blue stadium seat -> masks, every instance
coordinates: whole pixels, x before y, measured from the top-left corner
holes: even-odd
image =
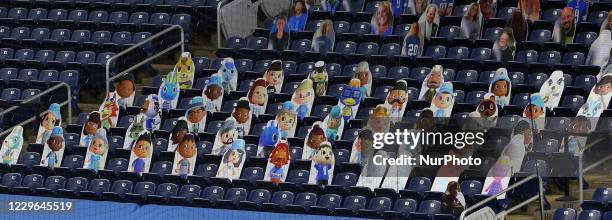
[[[19,20],[26,19],[28,15],[28,10],[25,8],[20,8],[16,7],[18,8],[11,8],[8,13],[7,17],[12,19],[15,20]]]
[[[72,22],[76,22],[87,21],[88,17],[88,11],[84,10],[72,10],[68,16],[68,19],[74,21]]]
[[[551,42],[551,36],[552,34],[550,30],[543,29],[539,29],[531,32],[528,39],[529,41],[533,41],[539,43]]]
[[[114,24],[118,24],[127,23],[129,20],[129,15],[127,12],[123,11],[114,11],[116,12],[112,12],[109,16],[108,21],[114,23]]]
[[[340,164],[346,162],[348,162],[350,158],[350,153],[348,150],[344,149],[333,149],[334,154],[335,158],[335,162],[336,164]]]
[[[564,96],[560,106],[563,107],[569,108],[573,111],[577,112],[579,108],[583,105],[585,101],[583,96],[579,95],[567,95],[569,96]]]
[[[449,40],[452,40],[458,38],[463,38],[463,36],[464,36],[460,27],[456,26],[442,26],[438,34],[439,37],[444,37]]]
[[[410,77],[420,82],[424,81],[427,76],[431,71],[431,69],[427,67],[419,67],[411,69],[411,72]]]
[[[183,185],[179,191],[178,194],[178,198],[181,198],[178,200],[184,200],[189,202],[193,201],[194,198],[196,198],[200,197],[200,194],[202,190],[200,186],[196,185]],[[176,198],[172,198],[170,199],[174,199]]]
[[[429,178],[425,177],[413,177],[410,181],[408,185],[407,190],[410,190],[415,191],[421,193],[431,189],[431,181]]]
[[[561,62],[561,57],[562,59],[561,52],[557,51],[545,51],[540,54],[539,61],[540,63],[551,64],[557,64]]]
[[[18,173],[7,173],[2,176],[0,187],[0,191],[7,192],[12,188],[20,186],[23,178],[22,174]]]
[[[260,180],[262,180],[264,177],[265,171],[260,167],[247,167],[242,171],[240,179],[248,180],[250,183],[255,184],[255,181]]]
[[[594,40],[597,39],[598,35],[597,33],[593,32],[580,32],[578,33],[577,33],[574,41],[578,44],[581,44],[588,48],[589,47],[590,47]]]
[[[575,78],[573,86],[574,85],[576,87],[581,88],[585,91],[590,91],[596,83],[596,77],[591,75],[579,75]]]
[[[300,210],[302,211],[307,210],[312,206],[316,205],[318,200],[318,196],[314,193],[305,192],[301,193],[300,193],[296,196],[293,204],[288,204],[287,207],[292,210]]]
[[[585,55],[583,53],[579,52],[568,52],[563,55],[562,63],[564,64],[568,64],[574,66],[580,65],[584,64],[585,59]]]
[[[86,65],[91,63],[95,63],[96,57],[96,56],[95,52],[91,51],[81,51],[76,55],[75,60],[76,62],[81,64],[82,65]]]
[[[150,172],[153,173],[161,175],[163,175],[171,173],[172,166],[172,162],[168,161],[158,161],[154,163],[153,164]]]
[[[476,82],[478,79],[478,72],[475,70],[462,70],[458,72],[455,78],[455,81],[466,83]]]
[[[65,189],[58,189],[59,194],[64,195],[77,195],[82,191],[87,190],[89,182],[86,178],[82,177],[73,177],[69,179]]]
[[[521,108],[526,106],[529,102],[529,94],[527,93],[515,93],[517,94],[513,94],[513,98],[512,99],[511,104],[514,105],[521,107]]]
[[[544,176],[548,176],[548,166],[546,161],[544,160],[528,160],[523,166],[521,172],[525,172],[531,174],[536,174]]]
[[[359,214],[360,216],[369,217],[378,217],[383,216],[384,212],[389,211],[393,205],[392,201],[390,198],[384,197],[373,197],[369,202],[367,209],[361,209],[359,210]]]
[[[578,217],[578,220],[597,220],[601,219],[601,212],[597,210],[585,210],[581,211]]]
[[[341,208],[335,208],[334,211],[337,214],[351,215],[356,214],[360,210],[366,208],[366,205],[367,201],[365,197],[356,195],[357,196],[351,196],[345,197]]]
[[[540,53],[534,50],[529,50],[525,51],[521,50],[523,51],[519,51],[516,56],[516,61],[520,62],[533,63],[538,62],[539,54]]]
[[[31,34],[29,39],[32,39],[38,42],[43,41],[41,40],[49,39],[50,37],[50,30],[47,28],[37,28],[32,30]]]
[[[499,36],[502,33],[503,29],[504,28],[498,27],[490,27],[485,30],[483,37],[483,39],[486,39],[491,41],[495,41]]]
[[[404,198],[400,199],[397,199],[395,202],[393,207],[391,211],[385,211],[384,214],[385,218],[406,218],[410,215],[408,214],[415,212],[417,209],[417,201],[413,199]]]
[[[47,82],[57,81],[59,77],[59,72],[56,70],[41,70],[39,74],[38,81]],[[1,69],[0,71],[1,73]]]
[[[84,196],[88,198],[93,198],[102,196],[102,193],[107,192],[110,190],[111,182],[107,179],[94,179],[90,181],[89,185],[88,190],[80,192],[81,196]]]
[[[602,211],[606,211],[608,206],[608,202],[612,200],[612,189],[610,188],[596,188],[592,195],[592,196],[591,200],[585,200],[581,205],[582,209],[585,210],[589,210],[589,209]],[[604,217],[604,219],[608,219],[606,218]]]
[[[49,19],[52,21],[57,21],[66,20],[68,16],[68,11],[64,9],[51,9],[53,10],[49,11],[47,19]]]
[[[155,13],[151,15],[151,16],[148,23],[159,27],[160,26],[165,25],[170,23],[170,19],[171,19],[170,15],[166,13]]]
[[[76,53],[73,51],[60,51],[56,53],[55,61],[61,64],[66,64],[70,62],[74,62],[75,61]]]
[[[551,153],[558,152],[559,150],[559,141],[555,139],[544,139],[537,142],[537,143],[534,149],[537,152]]]
[[[295,196],[293,192],[287,191],[276,191],[273,195],[270,201],[270,203],[264,203],[264,208],[268,210],[283,209],[288,205],[294,204],[293,203]]]
[[[339,41],[336,45],[335,51],[340,54],[354,54],[356,51],[357,47],[357,43],[350,41],[341,41],[340,43]]]
[[[541,18],[539,19],[549,23],[552,24],[560,17],[561,13],[561,9],[555,8],[550,8],[552,9],[548,9],[543,12]]]
[[[29,174],[29,175],[24,176],[22,181],[21,186],[17,186],[13,188],[13,192],[20,194],[30,194],[35,192],[37,188],[43,187],[45,178],[42,175],[38,174]]]
[[[334,21],[333,24],[335,34],[338,35],[345,33],[349,33],[350,31],[351,26],[349,22],[345,21]]]
[[[434,46],[427,47],[425,51],[424,56],[428,57],[432,57],[433,59],[437,59],[446,57],[446,54],[447,50],[445,46],[439,45],[432,45]]]
[[[575,210],[570,208],[560,208],[562,209],[558,209],[555,211],[552,219],[555,220],[575,220],[577,216]]]
[[[137,24],[138,25],[147,23],[149,20],[149,14],[146,12],[134,12],[136,13],[132,13],[129,18],[129,23]]]
[[[257,50],[267,49],[268,47],[268,43],[266,38],[262,37],[254,37],[249,40],[247,44],[247,48]]]
[[[303,184],[308,182],[309,175],[309,171],[305,170],[290,170],[287,176],[287,182],[291,182],[296,184],[299,185]]]
[[[448,51],[447,58],[456,59],[460,60],[463,59],[467,59],[469,56],[470,52],[469,48],[468,48],[464,46],[457,46],[450,48]]]
[[[305,28],[305,31],[315,32],[321,25],[322,24],[322,20],[309,20]]]
[[[499,118],[497,124],[498,127],[506,129],[513,129],[514,127],[518,122],[520,118],[518,115],[506,115],[504,116]]]
[[[248,200],[239,202],[241,208],[254,209],[256,209],[260,207],[265,203],[269,203],[270,201],[271,195],[272,195],[269,190],[263,189],[255,189],[250,192],[248,196]]]
[[[358,180],[358,176],[356,174],[349,172],[342,172],[344,173],[339,173],[335,175],[334,179],[333,184],[336,185],[340,186],[345,187],[355,186]]]
[[[51,40],[55,41],[60,43],[71,39],[71,31],[66,29],[54,29],[51,35]]]
[[[46,179],[44,184],[44,188],[39,188],[37,189],[37,193],[42,194],[52,194],[56,193],[59,189],[63,189],[66,185],[66,178],[62,176],[48,176]]]
[[[341,196],[334,194],[325,194],[320,197],[318,201],[316,206],[311,206],[311,211],[314,211],[315,213],[322,214],[328,214],[335,209],[341,206],[342,202],[342,200]]]
[[[0,38],[9,38],[10,36],[11,29],[9,27],[5,26],[0,26]]]
[[[109,148],[111,151],[115,149],[119,149],[123,148],[124,140],[122,136],[112,136],[108,138],[109,140]],[[126,117],[125,116],[121,118],[120,122]],[[128,124],[132,124],[130,123],[128,122]]]
[[[30,36],[30,29],[26,27],[18,27],[12,29],[10,37],[15,40],[19,40],[28,39]]]
[[[105,199],[118,199],[124,198],[125,194],[127,193],[131,193],[134,185],[132,181],[126,180],[118,180],[113,182],[109,192],[103,192],[102,194]]]
[[[38,79],[39,73],[40,72],[36,69],[21,69],[17,78],[17,79],[22,81],[25,82],[29,82],[29,81]]]
[[[225,193],[224,199],[222,200],[217,201],[218,205],[220,205],[224,207],[238,207],[241,201],[246,201],[248,194],[247,190],[243,188],[229,188]]]
[[[521,72],[509,72],[508,74],[510,79],[513,86],[516,86],[518,84],[523,84],[525,80],[525,77],[523,73]]]
[[[132,43],[132,36],[131,32],[123,31],[119,32],[114,32],[112,36],[112,43],[119,45],[124,45]]]
[[[0,18],[6,18],[6,17],[8,13],[8,12],[7,8],[3,7],[0,7]]]
[[[440,201],[432,200],[425,200],[420,203],[417,211],[409,214],[410,219],[411,218],[428,218],[430,219],[434,217],[434,215],[439,214],[441,211],[441,203]]]
[[[500,9],[499,9],[496,17],[502,19],[506,21],[510,19],[514,11],[519,10],[515,7],[505,7]]]
[[[453,92],[453,96],[455,97],[455,103],[460,103],[464,102],[465,98],[465,94],[466,95],[464,91],[462,90],[455,89]]]
[[[402,66],[395,66],[391,68],[390,68],[388,72],[387,73],[388,76],[393,78],[395,79],[408,78],[410,73],[410,69],[408,67]]]
[[[0,48],[0,62],[4,63],[5,61],[13,58],[14,56],[14,50],[11,48]]]
[[[106,169],[111,171],[116,172],[126,171],[128,167],[129,163],[128,162],[125,158],[113,158],[108,161],[108,163]]]
[[[205,178],[215,177],[218,169],[218,166],[215,164],[199,164],[196,170],[196,174],[197,176],[201,176]]]
[[[186,33],[187,34],[189,34],[191,31],[191,15],[187,14],[174,14],[171,19],[170,24],[175,25],[180,25]]]
[[[356,53],[358,54],[365,55],[374,55],[378,54],[379,49],[379,45],[377,43],[371,42],[360,43],[359,45]]]
[[[528,75],[527,79],[527,83],[530,87],[538,89],[542,87],[541,86],[548,78],[548,76],[546,74],[542,73],[532,73]]]
[[[356,22],[351,25],[351,30],[350,28],[351,33],[354,33],[358,35],[370,34],[371,32],[371,27],[369,22]]]
[[[194,198],[195,203],[196,202],[201,201],[203,200],[211,203],[215,203],[218,200],[220,200],[224,198],[225,192],[224,188],[223,188],[219,186],[209,186],[205,188],[204,188],[201,194],[201,198]]]
[[[395,26],[394,31],[394,35],[397,35],[404,36],[408,33],[410,28],[410,24],[399,24]]]
[[[478,181],[474,180],[465,180],[461,182],[460,186],[462,194],[466,197],[472,197],[477,194],[480,194],[482,191],[482,183]]]
[[[150,195],[154,195],[156,191],[156,184],[152,182],[137,182],[133,188],[133,193],[125,193],[126,198],[130,200],[135,201],[133,200],[139,201],[142,199],[146,198]]]
[[[607,18],[608,14],[608,12],[603,10],[597,10],[599,11],[594,11],[590,13],[587,19],[587,21],[595,24],[599,27],[600,24]]]
[[[2,93],[0,99],[1,100],[5,102],[15,101],[20,99],[21,95],[21,90],[16,88],[7,88],[3,90],[2,89]],[[17,75],[18,74],[15,74],[15,78]]]
[[[98,31],[94,32],[91,38],[91,41],[96,44],[101,45],[105,43],[110,43],[112,38],[112,36],[110,32],[108,31]]]
[[[108,20],[108,13],[107,11],[103,11],[99,10],[101,11],[92,11],[89,15],[88,21],[95,23],[107,22]]]
[[[490,48],[476,48],[471,51],[471,53],[470,58],[473,59],[480,61],[489,60],[492,52]]]
[[[154,195],[148,195],[147,198],[149,200],[160,201],[164,201],[169,199],[170,197],[177,196],[178,188],[177,184],[171,183],[163,183],[158,185]]]
[[[462,17],[467,11],[469,9],[469,5],[455,5],[453,9],[452,16],[458,17]]]

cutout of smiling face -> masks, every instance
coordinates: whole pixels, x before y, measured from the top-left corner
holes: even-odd
[[[89,149],[92,153],[99,155],[103,155],[106,151],[108,147],[102,139],[98,138],[94,138],[91,143]]]
[[[231,129],[227,131],[220,134],[220,136],[222,143],[228,145],[228,144],[232,144],[237,137],[238,137],[238,133],[237,133],[236,129]]]
[[[275,86],[279,85],[282,81],[284,76],[283,77],[283,72],[282,70],[278,71],[273,71],[271,70],[266,72],[265,77],[266,82],[270,85]]]
[[[407,96],[407,91],[399,89],[395,89],[390,91],[388,96],[387,97],[387,101],[393,108],[394,109],[400,109],[402,106],[406,101],[408,97]]]
[[[452,94],[448,93],[442,93],[435,97],[433,101],[435,106],[440,109],[445,109],[449,107],[452,103]]]
[[[232,115],[236,120],[239,124],[243,124],[247,122],[249,118],[250,114],[250,110],[245,108],[236,108],[232,114]]]
[[[505,80],[497,80],[494,84],[492,88],[492,93],[496,96],[506,96],[508,93],[509,88],[508,87],[508,82]]]
[[[278,116],[277,115],[277,119],[279,126],[280,130],[284,130],[286,131],[290,130],[295,126],[296,120],[296,115],[292,114],[288,112],[280,112]]]
[[[187,119],[192,123],[197,123],[201,121],[206,115],[207,112],[203,109],[204,108],[199,107],[189,111]]]
[[[264,105],[268,98],[268,92],[266,88],[262,86],[258,86],[254,88],[253,93],[251,96],[251,103],[259,105]]]
[[[211,100],[215,100],[223,95],[222,90],[222,88],[218,85],[214,84],[206,87],[206,89],[204,92],[205,96]]]
[[[441,83],[442,78],[441,73],[438,71],[432,71],[430,76],[427,81],[427,87],[431,89],[435,89],[440,87],[442,82]]]
[[[52,136],[47,140],[47,144],[49,148],[53,151],[59,151],[63,146],[64,140],[62,136]]]
[[[139,140],[132,149],[132,150],[136,156],[140,158],[144,158],[148,157],[151,153],[152,148],[151,143],[145,140]]]
[[[494,101],[494,96],[491,96],[490,99],[483,99],[479,104],[478,108],[478,112],[480,115],[480,117],[486,118],[494,115],[497,109],[497,106],[495,102]]]
[[[47,130],[50,130],[56,125],[57,121],[56,117],[54,116],[52,112],[47,112],[44,117],[43,117],[41,121],[41,125]],[[95,134],[95,131],[94,132]]]
[[[196,149],[195,145],[194,140],[193,138],[184,138],[177,148],[177,152],[184,158],[189,158],[193,157],[196,153]]]
[[[544,112],[542,108],[534,105],[529,105],[525,108],[524,113],[526,118],[532,119],[537,118],[544,114]]]

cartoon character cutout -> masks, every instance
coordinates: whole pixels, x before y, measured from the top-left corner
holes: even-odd
[[[326,94],[328,83],[328,74],[325,68],[325,62],[323,61],[317,61],[315,64],[315,69],[309,74],[309,78],[312,80],[315,94],[316,97],[325,96]]]
[[[512,86],[511,81],[505,68],[500,68],[496,70],[495,75],[493,79],[489,85],[489,93],[493,93],[495,97],[495,101],[500,108],[510,104],[510,101],[512,97],[511,94]]]
[[[281,92],[284,80],[284,75],[282,67],[282,61],[278,60],[273,60],[268,69],[264,74],[264,78],[266,82],[266,86],[268,90],[269,93],[277,93]]]
[[[223,98],[223,94],[224,90],[222,86],[223,80],[221,75],[217,74],[213,74],[208,80],[202,94],[203,99],[205,108],[206,111],[211,112],[216,112],[220,110],[222,105]]]
[[[217,73],[218,74],[223,77],[222,78],[222,84],[223,90],[226,94],[230,92],[231,91],[235,91],[237,87],[238,79],[238,71],[235,65],[234,59],[227,57],[229,58],[225,58],[221,61],[221,65]]]
[[[372,83],[372,74],[368,63],[369,62],[363,61],[358,64],[354,74],[353,77],[360,80],[360,89],[362,93],[362,99],[366,97],[369,97],[371,93]]]
[[[580,115],[572,119],[566,130],[569,134],[578,134],[585,135],[591,131],[593,127],[592,126],[590,119],[584,116]],[[582,155],[582,154],[586,145],[587,137],[585,136],[573,135],[569,135],[567,139],[567,144],[568,152],[576,156]],[[564,150],[564,148],[561,149]]]
[[[523,113],[523,117],[525,117],[529,120],[535,122],[533,126],[535,131],[539,131],[543,129],[544,129],[545,123],[546,109],[545,104],[542,98],[539,93],[531,94],[531,95],[529,104],[525,107]]]
[[[341,108],[342,114],[345,121],[347,121],[354,118],[357,113],[361,100],[364,96],[363,92],[360,88],[361,83],[359,79],[351,79],[348,85],[348,87],[343,90],[340,95],[338,104]]]
[[[365,165],[367,162],[368,155],[369,155],[374,151],[373,144],[373,131],[369,129],[364,129],[359,132],[357,137],[354,141],[352,147],[351,154],[349,159],[349,163],[355,163]]]
[[[294,136],[297,124],[297,115],[294,104],[290,101],[287,101],[282,104],[282,108],[276,115],[275,119],[279,126],[280,135],[281,139],[286,139],[290,138]]]
[[[158,94],[159,98],[161,98],[160,102],[161,104],[161,109],[167,109],[165,110],[175,109],[177,105],[178,101],[178,97],[180,92],[180,87],[178,83],[178,78],[176,72],[172,72],[168,73],[166,77],[162,81]]]
[[[251,117],[252,119],[250,105],[248,99],[244,97],[242,97],[237,101],[233,111],[232,110],[231,116],[236,120],[237,124],[236,129],[239,137],[244,137],[244,136],[249,134],[251,125]]]
[[[287,176],[290,164],[289,165],[290,158],[289,145],[284,140],[276,145],[270,154],[265,173],[264,178],[265,181],[270,181],[277,184],[284,182]]]
[[[182,52],[181,57],[176,64],[173,71],[177,74],[178,82],[179,86],[181,90],[190,89],[191,89],[193,84],[194,84],[195,66],[190,52]]]
[[[22,150],[23,142],[23,128],[20,126],[14,126],[10,134],[5,138],[0,149],[0,155],[2,158],[2,164],[7,165],[12,165],[17,163]]]
[[[596,118],[600,116],[601,114],[605,109],[603,97],[599,95],[593,95],[588,97],[586,102],[582,105],[577,114],[577,116],[584,116],[588,118]]]
[[[272,150],[280,140],[280,130],[278,124],[275,120],[270,120],[264,127],[259,137],[258,146],[257,157],[262,158],[269,156]]]
[[[40,165],[49,167],[51,168],[58,167],[61,165],[64,153],[65,145],[63,134],[63,129],[59,126],[55,126],[52,130],[51,136],[47,139],[43,149],[43,152],[41,160]]]
[[[109,147],[106,132],[104,129],[100,128],[96,132],[90,143],[87,148],[87,152],[83,168],[88,169],[96,173],[105,167],[106,160]]]
[[[498,106],[496,102],[496,96],[492,93],[488,93],[484,95],[484,96],[477,107],[476,111],[480,121],[484,127],[485,128],[489,128],[495,126],[497,121],[498,113]]]
[[[541,95],[546,107],[549,111],[558,106],[565,86],[563,72],[558,70],[553,72],[550,76],[543,84],[540,90],[539,94]]]
[[[493,166],[490,170],[487,176],[483,189],[482,194],[489,195],[494,195],[500,192],[508,186],[509,180],[511,174],[510,165],[510,160],[506,155],[502,155]],[[500,195],[497,199],[505,198],[505,195]]]
[[[398,80],[394,85],[389,91],[384,104],[389,110],[390,117],[394,123],[401,121],[406,107],[409,96],[407,86],[407,82],[404,80]]]
[[[314,93],[313,84],[311,79],[304,79],[296,89],[292,97],[292,101],[296,107],[296,110],[298,119],[302,120],[306,117],[310,115],[314,101],[315,94]]]
[[[141,113],[135,117],[131,120],[132,122],[127,129],[125,136],[124,141],[123,149],[131,149],[132,147],[135,143],[138,138],[147,131],[144,124],[145,122],[145,115]]]
[[[230,151],[233,143],[238,139],[237,124],[236,120],[232,117],[228,117],[221,126],[218,131],[215,140],[212,151],[212,154],[222,156],[226,154],[226,152]]]
[[[435,65],[432,69],[430,73],[426,76],[424,81],[423,82],[421,89],[420,88],[419,100],[423,100],[429,102],[431,102],[444,82],[444,78],[442,74],[443,72],[443,67],[440,65]]]
[[[83,147],[87,147],[90,146],[91,142],[95,136],[97,132],[98,129],[102,128],[101,117],[100,113],[96,111],[92,111],[88,116],[87,120],[83,126],[82,133],[81,131],[79,146]]]
[[[205,132],[207,113],[204,106],[204,99],[201,97],[193,97],[190,102],[190,106],[187,109],[185,115],[189,129],[189,132],[194,133],[201,133]]]
[[[311,162],[311,166],[309,179],[308,184],[316,184],[322,186],[330,184],[333,179],[333,175],[335,160],[334,154],[333,153],[331,144],[328,142],[324,142],[319,149],[313,158]]]
[[[324,126],[322,122],[315,122],[312,126],[308,133],[304,142],[302,157],[301,159],[304,160],[311,160],[316,154],[320,147],[323,142],[327,142],[327,137],[324,130]]]
[[[117,94],[114,92],[109,92],[106,97],[104,102],[102,104],[99,109],[99,111],[101,115],[101,119],[102,127],[107,129],[115,127],[117,123],[120,109],[119,110],[119,105],[117,101],[118,99]]]
[[[40,144],[44,144],[49,137],[52,131],[55,126],[61,126],[61,122],[62,118],[60,109],[60,105],[56,103],[51,103],[49,107],[48,112],[43,115],[40,121],[40,125],[38,131],[36,139],[36,143]]]
[[[177,148],[175,153],[174,162],[174,166],[172,170],[172,175],[179,175],[181,178],[186,179],[188,175],[193,175],[196,163],[197,149],[194,134],[187,134]]]
[[[245,144],[244,140],[240,139],[236,139],[231,145],[230,149],[229,149],[223,154],[221,163],[218,170],[216,177],[223,178],[227,178],[232,180],[239,179],[246,159]]]
[[[389,111],[384,105],[378,104],[372,112],[369,118],[367,123],[367,127],[371,129],[375,132],[377,133],[388,132],[390,127],[390,124]]]
[[[325,128],[325,133],[329,142],[333,143],[341,137],[343,132],[344,126],[344,121],[341,108],[339,105],[337,105],[332,107],[329,113],[324,120]]]
[[[162,112],[160,100],[158,95],[152,94],[146,98],[142,108],[141,112],[145,117],[144,121],[145,129],[151,132],[160,128],[161,122],[161,116]]]
[[[120,107],[126,109],[124,108],[129,107],[133,106],[136,88],[134,82],[133,75],[132,77],[131,73],[120,79],[116,87],[116,92],[119,96],[117,101]]]
[[[250,106],[253,115],[258,116],[265,113],[267,105],[268,100],[268,96],[267,83],[265,79],[259,78],[254,81],[251,86],[247,94],[247,96]]]
[[[433,99],[432,98],[432,103],[430,107],[434,114],[434,118],[442,118],[446,117],[446,118],[450,117],[454,104],[455,99],[453,95],[454,90],[453,89],[453,84],[449,82],[443,83]]]
[[[175,151],[178,146],[178,145],[189,132],[188,123],[186,118],[182,117],[180,117],[177,121],[171,132],[168,143],[168,151]]]
[[[151,133],[146,132],[139,136],[137,140],[131,148],[130,163],[128,167],[128,172],[132,172],[141,175],[144,173],[148,173],[150,168],[151,160],[152,156],[153,148],[151,141]]]

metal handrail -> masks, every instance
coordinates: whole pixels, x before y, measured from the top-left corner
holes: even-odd
[[[579,201],[581,205],[584,200],[583,178],[584,174],[584,173],[590,170],[611,159],[612,159],[612,155],[609,155],[597,161],[583,169],[583,152],[588,149],[594,146],[600,142],[604,140],[606,140],[606,138],[601,138],[592,142],[583,149],[578,158],[578,167],[579,173],[578,171],[579,192]]]
[[[106,94],[108,94],[110,90],[110,83],[117,78],[127,74],[133,70],[149,62],[167,52],[181,46],[181,53],[185,52],[184,37],[184,32],[183,28],[179,25],[173,25],[159,32],[136,44],[120,52],[109,58],[106,62],[106,79]],[[135,50],[157,38],[177,28],[180,32],[180,41],[146,59],[115,75],[110,78],[110,66],[111,62],[126,54],[131,51]]]
[[[496,216],[504,216],[513,211],[527,204],[532,201],[533,201],[539,197],[540,203],[540,211],[541,219],[544,219],[544,213],[543,215],[544,210],[543,189],[542,178],[539,176],[534,174],[529,176],[506,188],[496,194],[485,199],[471,206],[463,211],[460,215],[460,220],[464,220],[467,213],[475,210],[481,206],[492,200],[521,185],[526,183],[532,179],[537,178],[539,185],[539,191],[538,195],[530,198],[518,205],[506,211],[501,212]]]
[[[42,92],[22,101],[20,104],[25,104],[39,98],[44,95],[48,94],[57,89],[61,87],[65,87],[67,91],[67,100],[58,104],[61,106],[68,105],[68,124],[72,124],[72,97],[70,85],[64,82],[59,82],[59,83]],[[1,132],[0,137],[10,133],[15,126],[22,126],[31,122],[35,120],[37,116],[34,116],[12,127]],[[0,111],[0,116],[4,115],[19,108],[19,106],[15,105],[1,112]],[[40,116],[45,114],[49,111],[47,110],[40,114]]]
[[[221,26],[220,21],[221,23],[221,17],[220,12],[221,6],[225,5],[227,3],[232,0],[223,0],[217,4],[217,40],[218,44],[217,47],[220,48],[221,48],[221,36],[223,33],[221,30]]]

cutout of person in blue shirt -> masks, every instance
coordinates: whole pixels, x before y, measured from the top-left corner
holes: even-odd
[[[376,11],[372,17],[371,22],[371,27],[372,33],[380,36],[385,37],[393,33],[393,27],[394,19],[393,14],[391,10],[391,4],[387,1],[383,2],[379,2]]]
[[[291,32],[298,32],[303,31],[306,25],[308,18],[308,17],[304,1],[302,0],[297,0],[292,7],[290,11],[291,15],[288,21],[288,25],[290,33]]]

